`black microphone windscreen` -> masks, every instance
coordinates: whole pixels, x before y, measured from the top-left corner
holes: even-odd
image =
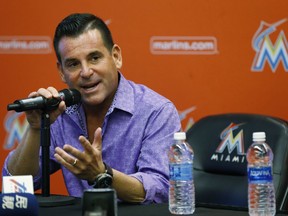
[[[81,101],[81,95],[79,91],[75,89],[64,89],[60,91],[60,95],[62,92],[64,95],[64,100],[67,107],[78,103]]]

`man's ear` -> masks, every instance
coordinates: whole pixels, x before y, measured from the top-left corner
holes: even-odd
[[[66,83],[65,77],[63,71],[63,69],[61,63],[60,64],[57,60],[57,66],[58,72],[60,75],[62,82]]]
[[[122,66],[122,59],[121,48],[116,44],[114,44],[112,50],[112,57],[116,66],[118,70],[120,70]]]

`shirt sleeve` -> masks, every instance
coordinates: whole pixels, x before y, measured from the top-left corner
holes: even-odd
[[[158,110],[153,113],[147,125],[144,140],[142,144],[141,152],[137,162],[138,172],[130,175],[138,179],[143,184],[146,194],[145,198],[144,203],[150,203],[152,202],[159,203],[168,202],[169,174],[168,151],[173,142],[173,137],[174,133],[181,130],[181,122],[177,111],[175,107],[172,103],[166,103]]]
[[[6,158],[3,165],[2,172],[2,176],[11,176],[13,175],[9,172],[8,167],[8,160],[11,155],[13,151],[11,151]]]

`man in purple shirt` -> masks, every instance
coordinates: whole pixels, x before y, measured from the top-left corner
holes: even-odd
[[[84,190],[89,188],[111,186],[116,190],[118,198],[123,201],[145,203],[155,202],[159,203],[168,201],[168,162],[167,151],[173,140],[173,134],[181,129],[180,120],[176,108],[170,101],[143,85],[136,84],[126,79],[120,71],[122,64],[121,48],[113,42],[111,34],[108,28],[102,20],[92,14],[72,14],[64,19],[57,27],[54,38],[54,47],[57,57],[57,67],[63,81],[71,88],[75,88],[81,93],[82,101],[78,104],[66,108],[64,100],[60,103],[58,108],[50,112],[51,127],[50,174],[62,168],[67,190],[71,196],[81,197]],[[26,111],[29,128],[21,142],[7,157],[3,169],[3,175],[33,175],[35,189],[40,188],[41,179],[40,138],[41,110]],[[43,96],[47,98],[60,97],[58,92],[53,86],[46,89],[42,88],[35,92],[30,93],[29,97]]]

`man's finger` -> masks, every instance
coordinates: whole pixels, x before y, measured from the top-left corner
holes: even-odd
[[[98,149],[100,151],[102,151],[102,130],[99,126],[95,131],[94,135],[94,139],[92,145],[92,147]]]

